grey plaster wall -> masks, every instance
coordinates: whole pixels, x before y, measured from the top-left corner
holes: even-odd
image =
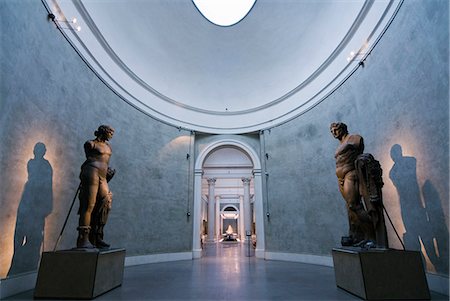
[[[365,63],[333,94],[312,110],[285,124],[264,132],[265,150],[269,155],[266,165],[269,173],[268,188],[268,199],[270,219],[266,224],[266,246],[269,251],[330,255],[331,248],[339,245],[341,236],[346,234],[348,226],[344,202],[338,190],[335,174],[334,152],[339,143],[329,133],[330,122],[341,121],[348,125],[350,133],[360,133],[365,139],[365,151],[373,154],[381,163],[383,171],[385,205],[407,249],[422,250],[429,272],[448,275],[449,176],[449,12],[448,1],[428,1],[405,1],[394,21]],[[401,246],[392,229],[388,226],[390,246],[399,249]]]
[[[49,251],[53,249],[78,185],[79,170],[84,158],[83,145],[86,140],[94,138],[94,130],[101,124],[110,124],[117,130],[111,142],[113,150],[111,165],[117,172],[109,187],[113,193],[113,207],[105,232],[105,240],[111,243],[113,247],[125,247],[128,256],[155,253],[182,252],[191,250],[192,232],[192,222],[185,217],[189,199],[188,176],[190,161],[186,159],[190,144],[189,133],[161,123],[139,112],[120,99],[97,78],[65,40],[53,23],[47,20],[47,12],[40,1],[0,1],[1,33],[0,142],[0,277],[36,270],[41,250]],[[75,245],[76,235],[78,200],[75,205],[62,239],[59,249],[71,248]],[[32,153],[36,148],[36,158]]]

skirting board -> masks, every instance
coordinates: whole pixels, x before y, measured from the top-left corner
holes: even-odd
[[[37,275],[37,271],[23,275],[0,280],[0,299],[2,299],[34,288],[36,283]],[[333,267],[332,256],[322,256],[305,254],[270,252],[265,252],[264,258],[267,260],[275,260],[306,263],[309,264],[314,264]],[[125,267],[129,266],[161,262],[184,260],[191,260],[194,255],[190,252],[185,252],[181,253],[172,253],[148,255],[125,257]],[[444,276],[427,273],[426,274],[430,290],[434,291],[441,294],[449,295],[449,278]]]
[[[146,264],[164,262],[184,260],[192,260],[193,256],[192,252],[180,252],[178,253],[168,253],[154,254],[137,256],[125,257],[125,267],[130,266]]]
[[[26,291],[33,289],[35,287],[37,276],[37,270],[36,272],[32,272],[11,277],[11,278],[0,279],[0,300],[13,295]]]
[[[447,277],[429,273],[426,273],[426,276],[429,288],[432,291],[449,296],[449,278]]]
[[[265,260],[277,260],[282,261],[297,262],[311,264],[326,266],[333,267],[333,261],[331,256],[323,256],[307,254],[290,253],[270,252],[265,252]]]

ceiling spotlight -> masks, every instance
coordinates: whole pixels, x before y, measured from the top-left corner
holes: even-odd
[[[70,20],[68,20],[64,18],[64,20],[58,19],[53,13],[49,13],[48,15],[48,19],[58,24],[57,25],[57,26],[62,29],[67,29],[79,32],[81,31],[81,26],[77,25],[76,27],[75,25],[78,21],[76,17],[74,17]],[[60,24],[63,23],[68,24],[64,26],[63,26]]]
[[[348,63],[355,61],[361,61],[365,60],[366,55],[367,57],[367,52],[362,52],[361,50],[357,52],[351,51],[348,57],[347,58],[347,62],[350,62]]]

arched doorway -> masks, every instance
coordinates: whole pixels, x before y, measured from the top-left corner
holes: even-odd
[[[220,213],[220,217],[218,220],[219,227],[218,228],[219,235],[218,237],[219,241],[239,241],[245,239],[245,234],[243,234],[243,217],[240,213],[240,209],[236,205],[228,204],[224,204],[219,207]]]
[[[194,196],[193,225],[193,258],[200,258],[202,250],[201,241],[203,236],[206,232],[206,240],[212,242],[217,240],[221,230],[219,222],[220,214],[220,207],[230,203],[237,207],[244,217],[241,221],[241,237],[248,239],[249,231],[256,237],[256,246],[255,255],[259,258],[264,258],[264,252],[265,248],[262,191],[261,164],[258,156],[254,149],[242,141],[231,139],[223,139],[214,142],[205,147],[198,156],[195,163]]]

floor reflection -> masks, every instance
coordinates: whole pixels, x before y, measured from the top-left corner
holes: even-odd
[[[224,241],[216,243],[208,243],[204,245],[202,257],[217,257],[217,260],[239,260],[243,257],[250,257],[254,256],[254,251],[253,247],[248,245],[248,242],[234,241]]]

